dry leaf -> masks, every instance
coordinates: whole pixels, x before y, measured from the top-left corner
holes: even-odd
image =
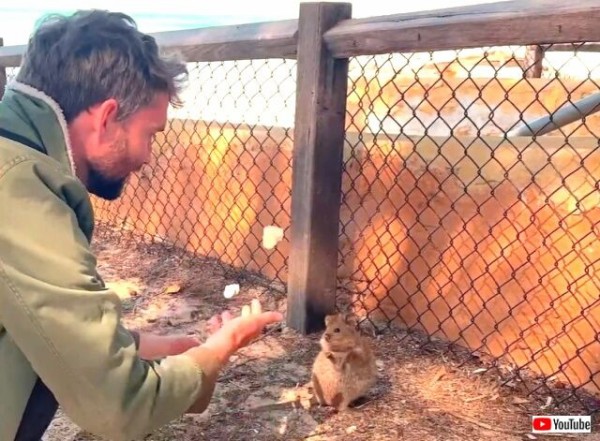
[[[119,281],[115,282],[107,282],[106,284],[107,288],[113,290],[121,300],[125,300],[138,295],[138,289],[136,285],[130,282],[126,281]]]
[[[167,287],[165,291],[166,294],[173,294],[177,293],[181,291],[181,285],[177,284],[172,284]]]
[[[304,398],[300,399],[300,405],[301,405],[303,409],[308,410],[311,408],[312,404],[312,402],[310,398],[306,399],[307,398]]]
[[[443,367],[440,367],[432,379],[430,383],[432,385],[437,382],[446,374],[446,370],[445,366],[441,366]]]
[[[356,431],[357,429],[358,428],[354,425],[352,426],[351,426],[346,429],[346,433],[349,434],[350,434]]]
[[[488,395],[482,395],[478,396],[464,399],[463,401],[466,403],[468,403],[480,400],[487,398],[488,398]]]
[[[278,429],[278,433],[281,435],[285,435],[288,429],[288,416],[285,416]]]
[[[529,400],[522,398],[518,397],[514,397],[513,399],[513,403],[516,404],[525,404],[529,402]]]
[[[541,406],[540,409],[543,409],[541,410],[548,408],[551,404],[553,400],[554,399],[550,396],[548,397],[547,397],[545,405]]]

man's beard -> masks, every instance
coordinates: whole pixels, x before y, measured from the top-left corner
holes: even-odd
[[[88,163],[87,187],[89,192],[101,198],[111,201],[117,199],[121,194],[128,178],[117,178],[112,176],[122,163],[127,157],[126,151],[128,147],[126,139],[122,137],[114,143],[110,158],[105,158],[96,164]],[[113,173],[107,173],[102,171],[105,170],[112,170]]]
[[[121,195],[127,179],[125,178],[118,179],[108,178],[94,167],[90,167],[88,173],[87,186],[89,192],[101,198],[111,201],[116,199]]]

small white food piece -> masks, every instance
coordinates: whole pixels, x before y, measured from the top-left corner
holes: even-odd
[[[265,226],[263,230],[262,245],[265,249],[272,249],[282,240],[284,236],[284,232],[282,228],[275,226]]]
[[[226,286],[223,294],[226,299],[230,299],[232,298],[239,293],[240,289],[240,288],[239,284],[232,284]]]

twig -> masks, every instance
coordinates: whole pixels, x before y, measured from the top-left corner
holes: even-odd
[[[247,411],[252,412],[260,412],[278,410],[283,410],[288,408],[292,410],[298,408],[293,404],[297,403],[300,404],[300,400],[291,400],[287,401],[284,401],[265,405],[247,409]]]
[[[310,434],[304,437],[303,440],[306,440],[311,438],[320,436],[325,435],[329,432],[327,431],[321,431],[316,433]]]
[[[384,394],[378,393],[374,395],[371,395],[360,398],[357,401],[361,404],[356,404],[352,407],[356,409],[361,409],[366,406],[370,405],[384,397]]]
[[[250,343],[250,344],[254,344],[260,341],[266,337],[276,332],[281,330],[281,326],[276,325],[265,332]],[[257,358],[251,357],[230,367],[230,369],[235,369],[240,367],[250,362],[259,359]],[[227,381],[233,378],[236,373],[232,372],[231,374],[225,375],[220,378],[219,381]]]
[[[432,379],[430,383],[431,387],[432,386],[440,380],[447,372],[446,373],[446,368],[443,366],[439,368],[437,372]]]
[[[484,399],[489,397],[490,396],[486,394],[475,397],[467,398],[463,400],[466,404],[467,403]]]
[[[280,325],[276,325],[271,328],[267,330],[262,334],[250,343],[253,344],[262,340],[268,336],[274,334],[274,333],[282,330],[282,326]]]
[[[258,358],[250,357],[234,365],[229,368],[230,370],[238,368],[249,363],[250,362],[258,360],[256,359]],[[219,382],[226,381],[227,381],[235,377],[236,373],[237,372],[233,372],[231,373],[223,376],[219,378]]]
[[[454,412],[449,410],[437,409],[430,409],[430,411],[437,412],[444,412],[449,414],[457,418],[465,421],[487,430],[514,435],[518,435],[522,436],[525,432],[520,431],[511,429],[506,429],[498,427],[494,427],[488,424],[479,421],[471,417]]]

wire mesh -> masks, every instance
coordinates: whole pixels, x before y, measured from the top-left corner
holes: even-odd
[[[19,68],[15,67],[8,67],[10,68],[5,68],[6,81],[7,83],[13,80],[16,76],[18,72]]]
[[[600,278],[600,243],[597,239],[600,229],[600,150],[598,146],[600,114],[580,115],[573,122],[541,136],[515,136],[515,131],[569,103],[599,93],[600,54],[579,51],[577,45],[567,51],[547,46],[527,47],[492,47],[455,51],[354,57],[350,62],[339,254],[339,302],[348,302],[378,329],[402,328],[425,335],[429,342],[439,340],[462,347],[503,369],[507,384],[541,377],[537,383],[528,383],[529,392],[552,393],[556,403],[581,396],[574,392],[600,393]]]
[[[142,233],[153,241],[164,242],[197,255],[216,259],[225,264],[283,282],[286,278],[290,216],[292,140],[290,130],[293,125],[295,90],[295,63],[285,60],[242,61],[197,63],[189,65],[190,80],[184,96],[185,108],[171,111],[167,130],[155,139],[152,164],[132,177],[122,198],[115,202],[95,201],[99,218],[120,223],[124,229]],[[273,249],[263,245],[263,230],[269,226],[284,229],[284,239]]]

